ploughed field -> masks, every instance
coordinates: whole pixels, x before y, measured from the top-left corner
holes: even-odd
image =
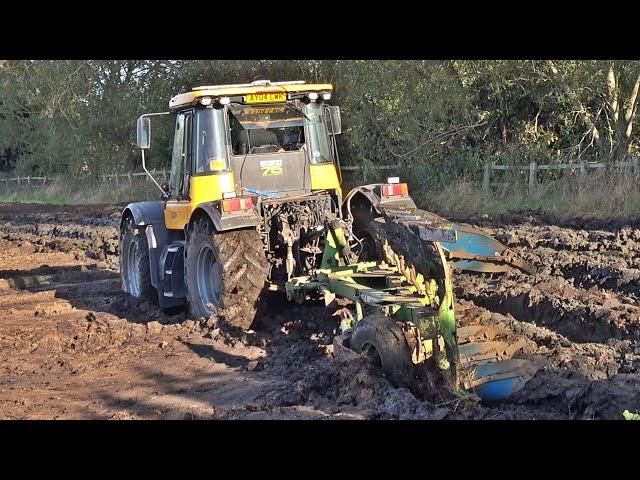
[[[16,204],[0,204],[0,419],[42,418],[159,419],[207,418],[220,419],[308,418],[313,419],[489,419],[622,418],[623,410],[640,411],[640,229],[602,225],[551,225],[539,217],[515,216],[498,219],[477,219],[475,223],[525,257],[544,267],[537,275],[511,274],[500,276],[455,274],[458,315],[462,323],[469,315],[501,328],[510,341],[525,343],[519,356],[532,359],[542,368],[516,396],[498,404],[483,404],[472,398],[422,396],[392,386],[360,360],[344,361],[334,358],[332,344],[346,301],[326,309],[320,302],[301,306],[275,299],[268,314],[256,321],[253,330],[245,333],[231,330],[213,318],[205,321],[186,320],[184,313],[164,314],[153,305],[132,299],[120,291],[117,227],[122,206],[105,205],[70,207]]]

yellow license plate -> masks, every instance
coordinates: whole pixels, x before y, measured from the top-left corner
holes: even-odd
[[[250,104],[268,103],[283,102],[287,100],[287,93],[256,93],[254,94],[247,94],[245,97],[245,103]]]

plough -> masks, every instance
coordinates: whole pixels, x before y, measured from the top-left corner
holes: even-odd
[[[323,257],[320,268],[314,275],[294,277],[285,285],[288,299],[301,302],[313,295],[323,298],[328,306],[337,296],[353,300],[356,313],[340,322],[341,334],[334,341],[334,352],[352,351],[370,358],[394,385],[418,389],[421,372],[436,373],[436,381],[444,381],[458,393],[473,392],[483,400],[492,401],[504,399],[523,387],[538,369],[530,362],[512,357],[523,347],[522,343],[511,344],[499,338],[501,334],[494,326],[480,324],[476,318],[464,318],[460,325],[456,318],[452,273],[453,268],[485,272],[502,272],[516,268],[531,272],[534,268],[497,241],[468,226],[457,225],[427,212],[408,209],[380,208],[381,215],[371,221],[371,230],[380,251],[380,260],[351,263],[346,232],[348,225],[336,219],[326,226]]]

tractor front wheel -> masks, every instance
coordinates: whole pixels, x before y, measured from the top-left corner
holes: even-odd
[[[208,218],[201,218],[194,223],[189,233],[187,242],[186,271],[187,297],[191,315],[196,318],[207,318],[215,313],[221,314],[227,323],[244,330],[249,329],[256,317],[264,308],[268,266],[259,235],[255,230],[240,230],[217,233]]]
[[[149,253],[147,239],[143,229],[135,229],[132,218],[128,218],[125,222],[122,233],[121,241],[120,270],[123,290],[127,293],[134,297],[148,301],[154,304],[158,304],[158,296],[157,289],[152,285],[149,258]]]

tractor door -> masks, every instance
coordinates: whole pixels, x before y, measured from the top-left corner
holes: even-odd
[[[168,229],[183,229],[188,220],[190,212],[189,187],[189,180],[192,168],[192,144],[191,137],[193,129],[192,127],[193,111],[179,112],[176,119],[176,125],[173,148],[170,183],[170,199],[166,202],[164,214],[165,220],[165,224]]]

